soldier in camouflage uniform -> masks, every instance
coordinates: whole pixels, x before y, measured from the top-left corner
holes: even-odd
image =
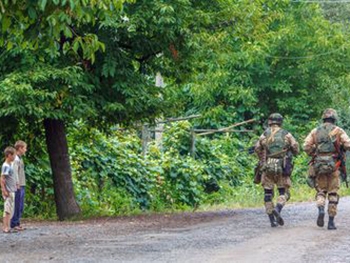
[[[337,112],[333,109],[326,109],[322,114],[323,124],[312,130],[306,138],[303,147],[306,153],[313,157],[311,164],[310,169],[315,177],[315,188],[317,192],[316,198],[317,206],[319,211],[317,219],[317,224],[320,228],[324,226],[325,208],[326,197],[328,196],[328,213],[329,217],[328,226],[328,230],[335,230],[334,218],[337,213],[337,206],[339,199],[338,191],[340,187],[340,173],[336,163],[337,152],[342,146],[344,150],[350,150],[350,139],[343,129],[335,125],[337,118]]]
[[[284,221],[281,216],[281,211],[287,200],[289,200],[289,189],[291,185],[290,175],[292,171],[292,160],[291,162],[292,155],[298,154],[299,150],[299,144],[289,132],[281,128],[283,120],[282,114],[274,113],[269,116],[268,123],[269,126],[260,137],[255,146],[255,152],[258,154],[260,163],[262,168],[262,178],[261,182],[264,189],[264,196],[265,208],[271,223],[271,227],[275,227],[278,225],[284,225]],[[277,203],[275,208],[273,201],[273,196],[275,184],[277,187],[279,195],[277,199]]]

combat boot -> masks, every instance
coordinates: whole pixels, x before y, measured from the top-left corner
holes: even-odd
[[[328,230],[336,230],[337,228],[335,226],[334,221],[334,217],[331,217],[330,215],[328,225]]]
[[[281,204],[277,204],[276,208],[273,210],[273,214],[275,218],[277,223],[282,226],[284,225],[284,221],[280,214],[281,211],[283,207]]]
[[[276,211],[277,209],[278,213],[281,213],[283,206],[283,205],[278,203],[276,206]]]
[[[273,214],[270,214],[268,215],[270,220],[271,226],[272,227],[277,227],[277,222],[276,224],[275,218]]]
[[[318,207],[319,211],[317,221],[317,226],[322,227],[324,226],[324,221],[325,213],[324,206],[320,206]]]

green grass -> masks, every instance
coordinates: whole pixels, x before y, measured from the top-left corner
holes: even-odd
[[[239,187],[228,189],[222,190],[226,193],[226,198],[219,193],[222,189],[217,193],[212,194],[211,197],[208,198],[207,203],[202,204],[198,209],[198,211],[202,211],[221,210],[226,209],[249,208],[260,207],[264,205],[264,193],[263,188],[259,185],[250,185],[246,187]],[[315,202],[316,191],[305,184],[294,184],[291,188],[291,198],[287,203],[310,202]],[[339,193],[340,196],[350,196],[350,188],[346,188],[344,183],[342,184]],[[225,198],[222,202],[214,202],[219,201]],[[276,194],[273,200],[276,201]]]

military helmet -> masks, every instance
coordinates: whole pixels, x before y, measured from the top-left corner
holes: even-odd
[[[268,121],[268,125],[276,124],[281,125],[283,121],[283,116],[281,114],[277,113],[273,113],[269,116]]]
[[[337,113],[336,110],[335,110],[331,108],[328,108],[323,112],[322,117],[323,121],[325,119],[333,119],[334,121],[338,119]]]

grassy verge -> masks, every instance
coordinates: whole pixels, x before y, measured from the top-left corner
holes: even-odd
[[[239,187],[233,188],[229,190],[228,189],[222,190],[227,192],[231,192],[230,194],[226,195],[226,199],[221,202],[209,202],[212,201],[217,201],[224,198],[218,193],[213,194],[207,199],[208,203],[201,205],[198,210],[201,211],[206,211],[217,210],[230,209],[245,208],[262,207],[264,203],[264,197],[263,188],[259,185],[251,185],[247,187]],[[291,198],[287,203],[310,202],[315,202],[316,191],[305,184],[294,184],[291,189]],[[343,183],[339,192],[340,197],[349,196],[350,194],[350,188],[346,188]],[[276,200],[276,195],[273,199]]]

